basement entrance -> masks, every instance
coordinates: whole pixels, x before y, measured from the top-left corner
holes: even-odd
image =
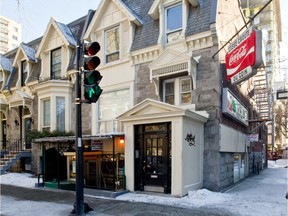
[[[171,123],[169,122],[167,123],[140,125],[135,125],[135,134],[136,138],[135,147],[135,190],[149,191],[167,193],[171,193]]]

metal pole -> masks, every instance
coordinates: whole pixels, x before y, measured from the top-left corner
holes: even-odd
[[[81,83],[80,72],[80,58],[82,47],[80,40],[77,41],[76,54],[76,87],[75,85],[76,93],[76,101],[75,99],[76,105],[76,142],[77,146],[76,155],[76,214],[79,215],[83,215],[84,213],[84,194],[83,189],[84,185],[83,170],[83,153],[82,136],[82,132],[81,111],[81,88],[80,81]]]

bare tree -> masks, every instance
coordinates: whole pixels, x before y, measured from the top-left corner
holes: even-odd
[[[275,117],[275,126],[276,140],[281,140],[282,135],[283,136],[286,138],[287,138],[288,124],[287,125],[288,115],[288,100],[284,100],[280,102],[280,105],[278,102],[278,105],[274,107]]]

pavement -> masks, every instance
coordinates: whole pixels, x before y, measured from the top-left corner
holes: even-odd
[[[288,200],[284,199],[288,189],[288,174],[287,169],[266,169],[259,175],[252,176],[242,181],[225,192],[225,194],[231,194],[238,200],[229,200],[218,205],[213,205],[208,198],[204,205],[199,206],[187,205],[184,207],[179,203],[173,206],[165,205],[156,201],[164,199],[164,194],[157,194],[156,198],[145,203],[137,200],[129,201],[114,198],[120,194],[113,192],[84,189],[84,202],[93,209],[85,214],[83,214],[88,216],[92,215],[105,216],[120,215],[119,216],[197,216],[240,216],[238,215],[252,216],[288,216]],[[32,188],[21,187],[8,184],[1,184],[0,192],[1,196],[0,215],[3,216],[63,216],[73,216],[72,212],[74,209],[73,205],[76,199],[76,193],[72,191],[42,187]]]
[[[14,215],[21,216],[54,216],[58,215],[60,216],[69,215],[67,216],[77,215],[71,213],[73,209],[73,203],[75,203],[75,193],[76,192],[56,189],[42,188],[26,188],[1,184],[1,215],[6,216],[10,216]],[[111,215],[140,216],[145,216],[149,215],[154,216],[167,216],[165,215],[174,216],[189,216],[193,215],[198,216],[231,216],[232,214],[224,210],[218,210],[206,208],[197,208],[191,209],[152,204],[148,203],[133,202],[117,200],[112,198],[98,198],[88,195],[84,195],[84,202],[88,204],[93,210],[84,215],[111,216]]]

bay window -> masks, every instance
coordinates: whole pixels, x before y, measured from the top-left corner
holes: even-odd
[[[57,131],[65,131],[65,98],[63,97],[56,97],[56,127]]]
[[[48,100],[44,100],[43,103],[43,121],[42,130],[45,131],[50,131],[50,120],[51,116],[50,111],[50,99],[46,99]]]

